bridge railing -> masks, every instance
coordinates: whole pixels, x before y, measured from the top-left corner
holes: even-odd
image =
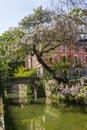
[[[38,81],[42,80],[38,77],[12,77],[10,78],[9,76],[8,81],[8,85],[16,84],[21,83],[29,83],[37,81]]]

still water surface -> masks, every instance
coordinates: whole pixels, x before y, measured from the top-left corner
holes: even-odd
[[[10,118],[9,119],[7,115],[7,122],[8,126],[7,126],[6,130],[87,130],[87,107],[85,107],[74,105],[68,105],[66,106],[63,104],[57,107],[55,107],[52,105],[46,104],[46,100],[44,99],[38,99],[36,102],[31,105],[19,105],[21,106],[15,105],[9,105],[8,110],[8,114]]]

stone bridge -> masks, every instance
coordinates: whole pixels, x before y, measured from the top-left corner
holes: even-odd
[[[38,92],[39,88],[37,83],[41,80],[40,79],[39,77],[11,77],[13,78],[9,78],[8,81],[8,86],[10,86],[10,92],[14,93],[18,93],[19,95],[19,97],[26,97],[26,84],[30,84],[31,88],[35,90],[34,91],[35,100],[38,96]]]
[[[9,78],[8,81],[8,85],[12,86],[12,85],[16,84],[25,83],[36,83],[41,80],[40,79],[39,77],[11,77],[13,78]]]

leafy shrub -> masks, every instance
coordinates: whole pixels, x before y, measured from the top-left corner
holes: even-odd
[[[16,77],[28,77],[33,75],[36,74],[36,69],[34,68],[30,70],[29,70],[21,65],[22,66],[19,66],[16,70],[15,68],[14,75]]]

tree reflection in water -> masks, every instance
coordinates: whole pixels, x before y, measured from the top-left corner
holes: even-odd
[[[15,125],[15,129],[12,130],[87,130],[87,107],[85,107],[74,105],[70,105],[60,104],[56,109],[54,106],[50,105],[51,102],[47,100],[46,101],[46,105],[44,99],[38,99],[36,103],[35,101],[32,105],[24,105],[24,103],[19,106],[15,106],[9,105],[9,111],[12,119]],[[11,130],[9,129],[8,129],[6,130]]]

